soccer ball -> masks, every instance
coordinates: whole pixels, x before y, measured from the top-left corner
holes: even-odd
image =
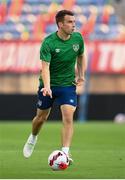
[[[48,160],[48,164],[51,168],[53,170],[64,170],[68,167],[69,163],[69,162],[68,158],[64,152],[59,150],[56,150],[54,151],[49,155]]]
[[[114,122],[117,123],[125,123],[125,114],[121,113],[120,113],[116,115],[114,119]]]

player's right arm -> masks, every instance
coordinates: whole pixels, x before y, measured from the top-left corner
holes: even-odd
[[[45,61],[42,61],[42,69],[41,74],[44,86],[41,90],[43,92],[43,96],[50,96],[52,99],[52,92],[50,86],[50,73],[49,69],[50,63]]]
[[[41,90],[44,96],[50,96],[52,99],[52,92],[50,86],[50,71],[49,66],[50,68],[51,55],[51,51],[49,45],[49,43],[45,40],[47,39],[45,39],[42,44],[40,50],[40,57],[42,65],[42,68],[41,75],[44,87],[41,89],[43,90]]]

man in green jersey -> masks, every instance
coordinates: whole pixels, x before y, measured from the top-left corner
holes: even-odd
[[[63,126],[62,131],[62,136],[61,140],[62,149],[65,153],[69,159],[69,161],[73,161],[69,156],[69,150],[73,134],[73,116],[76,109],[77,103],[76,87],[83,87],[84,81],[84,76],[86,68],[86,60],[84,52],[84,42],[82,37],[79,32],[74,32],[75,28],[75,19],[74,15],[71,11],[65,10],[60,10],[56,15],[56,22],[58,27],[58,31],[51,34],[45,38],[42,44],[40,49],[41,69],[40,80],[39,78],[40,84],[38,92],[37,112],[32,122],[32,132],[29,137],[23,149],[23,153],[26,158],[30,157],[34,149],[35,145],[37,141],[37,136],[43,124],[47,119],[51,109],[52,105],[55,100],[57,101],[61,109]],[[76,77],[75,70],[75,64],[77,68],[77,75]]]

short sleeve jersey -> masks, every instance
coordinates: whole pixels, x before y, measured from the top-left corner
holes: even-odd
[[[82,37],[80,33],[78,32],[73,32],[68,40],[63,40],[59,38],[56,32],[54,33],[53,33],[44,39],[43,43],[41,44],[40,53],[40,59],[49,63],[50,63],[50,85],[53,86],[70,86],[75,80],[75,65],[77,57],[83,53],[84,51],[84,42]],[[40,75],[40,85],[43,85],[42,77]]]

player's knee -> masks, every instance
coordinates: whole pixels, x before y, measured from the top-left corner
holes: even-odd
[[[70,113],[66,113],[64,114],[63,115],[63,122],[67,124],[72,124],[73,122],[73,115],[69,114]]]
[[[64,117],[63,122],[64,124],[68,124],[69,125],[73,123],[73,119],[69,117],[65,118]]]
[[[37,114],[36,117],[37,120],[42,123],[43,122],[47,120],[47,115],[41,114]]]

